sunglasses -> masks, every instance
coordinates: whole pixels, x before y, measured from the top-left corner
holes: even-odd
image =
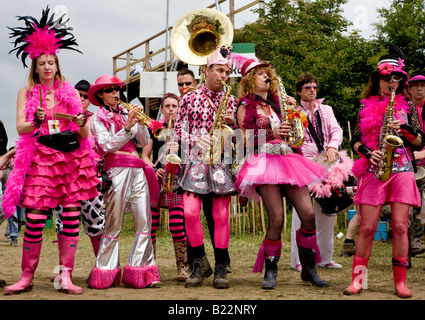
[[[402,76],[396,74],[392,75],[391,74],[389,75],[384,75],[379,78],[385,81],[390,82],[391,80],[395,82],[398,82],[402,80]]]
[[[316,90],[318,89],[318,85],[305,85],[301,87],[303,88],[301,89],[305,89],[307,90],[312,89]]]
[[[88,94],[81,94],[80,92],[80,97],[86,99],[87,101],[88,97]]]
[[[111,87],[104,89],[103,88],[103,92],[108,93],[113,93],[111,92],[115,91],[119,92],[120,91],[120,87],[118,86],[113,86],[115,87]]]
[[[181,87],[184,85],[188,86],[192,85],[192,82],[186,82],[182,83],[178,83],[178,86]]]

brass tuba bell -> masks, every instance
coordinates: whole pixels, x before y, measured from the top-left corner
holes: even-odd
[[[212,54],[214,50],[217,46],[230,45],[233,39],[233,26],[229,18],[221,12],[210,8],[203,8],[189,11],[177,21],[172,30],[170,36],[170,42],[171,48],[176,56],[182,61],[191,65],[206,65],[208,56]]]

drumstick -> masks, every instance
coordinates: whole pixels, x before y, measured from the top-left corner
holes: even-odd
[[[39,87],[40,95],[40,107],[44,107],[42,105],[42,91],[41,82]]]

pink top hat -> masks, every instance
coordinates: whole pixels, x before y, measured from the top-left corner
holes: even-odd
[[[221,52],[221,51],[223,47],[221,46],[217,46],[213,52],[207,59],[207,67],[209,67],[212,65],[227,65],[231,70],[231,64],[229,60],[225,57],[224,58]]]
[[[116,76],[106,75],[104,75],[95,80],[95,84],[91,85],[89,91],[88,90],[88,95],[90,103],[96,106],[101,106],[101,104],[98,100],[96,93],[103,88],[109,86],[114,85],[118,85],[121,89],[125,82],[120,79]]]
[[[262,62],[257,58],[253,59],[249,59],[242,64],[241,71],[241,76],[243,77],[248,73],[254,68],[259,67],[267,67],[271,65]]]

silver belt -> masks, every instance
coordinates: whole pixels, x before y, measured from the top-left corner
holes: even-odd
[[[261,146],[261,152],[273,155],[281,155],[285,156],[288,154],[293,153],[293,152],[292,148],[288,146],[285,142],[281,142],[280,144],[275,144],[267,143]]]
[[[409,172],[414,172],[414,170],[411,164],[410,163],[404,164],[406,165],[399,166],[395,163],[393,163],[392,169],[392,173]],[[376,166],[372,164],[371,163],[368,167],[367,171],[370,172],[375,172],[376,170]]]

